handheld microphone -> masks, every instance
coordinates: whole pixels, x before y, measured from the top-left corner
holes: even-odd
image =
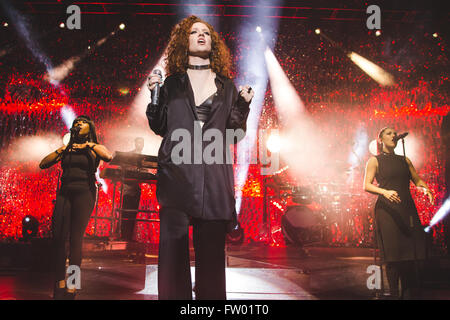
[[[76,126],[74,128],[73,126],[70,130],[71,134],[78,134],[80,132],[81,128],[82,127]]]
[[[400,140],[405,138],[408,134],[408,132],[404,132],[406,133],[403,133],[399,135],[394,136],[393,140],[395,141],[393,142],[396,142]]]
[[[157,106],[159,103],[160,88],[160,84],[158,83],[157,82],[154,88],[151,93],[151,105],[153,106]],[[162,74],[160,70],[159,69],[155,69],[153,72],[153,74],[155,74],[159,76],[162,80]]]

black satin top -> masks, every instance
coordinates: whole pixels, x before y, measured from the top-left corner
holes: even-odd
[[[209,116],[213,102],[214,96],[215,98],[216,92],[209,97],[201,104],[198,106],[196,106],[196,110],[199,121],[206,122]]]
[[[146,113],[150,127],[155,133],[163,137],[158,154],[158,166],[156,196],[161,207],[171,207],[185,212],[191,217],[209,220],[225,220],[230,221],[229,227],[236,221],[234,177],[233,164],[226,161],[229,150],[228,144],[233,142],[227,141],[227,129],[236,130],[240,129],[245,132],[247,118],[250,110],[249,105],[239,94],[232,80],[216,73],[215,84],[218,91],[200,106],[196,106],[193,92],[187,73],[169,75],[161,88],[160,97],[158,106],[148,105]],[[214,149],[214,154],[219,160],[212,163],[206,163],[201,156],[206,152],[211,151],[210,141],[203,140],[199,149],[195,139],[184,139],[193,152],[181,155],[186,161],[174,163],[174,151],[179,147],[180,141],[172,136],[180,129],[189,132],[191,138],[198,135],[196,121],[205,120],[206,112],[208,115],[202,127],[202,132],[207,132],[210,128],[220,132],[222,136],[221,142],[224,147],[219,150]],[[181,152],[177,150],[175,160],[179,160],[178,156]],[[196,154],[200,155],[200,161],[195,158]]]

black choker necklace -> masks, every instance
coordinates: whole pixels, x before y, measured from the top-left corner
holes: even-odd
[[[199,70],[204,70],[212,68],[210,64],[204,65],[194,65],[188,64],[188,68],[190,69]]]
[[[82,144],[86,142],[87,142],[88,138],[87,136],[82,137],[78,136],[77,136],[73,138],[73,142],[77,144]]]

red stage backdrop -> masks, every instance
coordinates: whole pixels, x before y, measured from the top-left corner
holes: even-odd
[[[407,29],[401,27],[389,36],[377,38],[366,31],[348,35],[330,32],[336,38],[344,38],[342,42],[395,75],[396,86],[383,89],[359,69],[345,56],[333,49],[314,35],[313,29],[297,21],[288,20],[281,24],[274,52],[281,65],[304,102],[317,130],[328,138],[330,151],[337,156],[329,162],[347,162],[358,130],[363,130],[370,140],[374,140],[379,129],[390,125],[400,132],[407,131],[414,137],[414,153],[410,156],[419,172],[436,196],[435,206],[429,206],[426,197],[414,187],[411,188],[422,222],[426,226],[444,200],[444,165],[440,126],[442,119],[450,110],[448,95],[449,79],[443,66],[448,66],[444,41],[432,39],[430,33],[423,30],[410,37]],[[147,75],[161,54],[171,26],[165,18],[152,18],[155,33],[151,36],[136,25],[131,31],[107,42],[96,52],[79,63],[62,84],[54,86],[44,80],[42,68],[29,54],[20,59],[10,55],[0,60],[2,94],[0,98],[0,144],[2,148],[0,171],[0,240],[16,241],[22,237],[21,222],[26,215],[32,215],[39,220],[39,237],[50,237],[51,216],[59,172],[58,166],[48,170],[39,170],[36,154],[43,148],[39,141],[56,141],[54,149],[68,130],[59,111],[68,104],[77,115],[84,114],[91,116],[96,124],[99,141],[107,146],[115,146],[118,142],[107,139],[118,126],[132,128],[137,125],[134,118],[129,116],[132,103]],[[354,168],[352,178],[342,185],[339,213],[346,222],[345,226],[330,222],[327,228],[327,240],[330,244],[364,246],[372,244],[372,211],[376,197],[363,192],[362,185],[365,163],[370,155],[368,149]],[[271,221],[269,229],[263,213],[263,193],[267,181],[260,174],[260,165],[251,165],[243,190],[239,220],[245,231],[246,241],[262,241],[274,246],[285,245],[281,230],[281,217],[290,204],[269,189],[268,211]],[[100,190],[96,211],[97,221],[92,218],[86,231],[87,236],[110,236],[111,222],[100,217],[111,217],[112,185],[106,180],[107,192]],[[231,18],[224,26],[221,34],[234,53],[234,62],[239,63],[252,49],[241,42]],[[269,86],[258,127],[265,129],[277,127],[276,113]],[[159,236],[159,224],[138,222],[136,232],[136,239],[141,242],[157,243]],[[154,186],[142,184],[141,209],[158,210]],[[88,37],[82,33],[75,34],[66,52],[50,56],[58,64],[80,50],[73,44]],[[335,182],[341,172],[326,180],[318,181],[303,179],[302,183],[310,186]],[[438,224],[432,231],[435,243],[442,245],[442,225]],[[156,213],[137,215],[141,218],[158,218]],[[48,50],[55,49],[58,45],[48,40]],[[152,135],[149,128],[143,127],[147,134]],[[64,37],[59,35],[58,42],[64,42]],[[91,40],[101,38],[90,34]],[[145,121],[145,113],[139,116]]]

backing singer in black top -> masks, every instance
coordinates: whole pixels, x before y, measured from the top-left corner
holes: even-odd
[[[69,240],[70,253],[69,258],[70,265],[81,266],[82,258],[82,239],[95,203],[96,197],[95,173],[101,160],[110,161],[112,156],[105,146],[98,143],[94,124],[88,116],[79,116],[73,122],[71,140],[68,144],[70,149],[63,146],[45,157],[40,164],[40,169],[46,169],[61,161],[62,174],[60,187],[56,197],[56,201],[52,218],[52,231],[54,251],[54,268],[55,276],[54,299],[75,299],[75,289],[66,289],[65,277],[66,273],[66,241]]]
[[[249,86],[244,86],[239,93],[229,76],[229,55],[228,50],[211,25],[196,17],[192,16],[183,20],[173,29],[168,49],[166,70],[169,74],[161,88],[159,104],[155,106],[149,105],[146,112],[151,130],[163,137],[158,156],[158,167],[157,198],[160,205],[160,241],[158,269],[158,285],[159,299],[192,299],[189,252],[189,224],[193,225],[194,246],[196,259],[195,266],[195,289],[196,299],[226,299],[225,284],[225,234],[236,221],[233,168],[232,163],[225,163],[228,145],[226,143],[226,129],[239,129],[246,130],[246,122],[249,112],[249,105],[254,94]],[[214,129],[221,133],[223,138],[221,151],[224,161],[219,163],[206,164],[204,158],[199,164],[194,163],[194,148],[200,148],[202,155],[209,141],[203,141],[196,145],[193,137],[195,132],[203,134],[210,129]],[[190,162],[178,164],[172,158],[172,152],[175,146],[181,142],[171,136],[178,129],[183,129],[191,135],[189,146],[191,151]],[[149,80],[149,89],[152,90],[161,79],[157,76],[152,76]]]

